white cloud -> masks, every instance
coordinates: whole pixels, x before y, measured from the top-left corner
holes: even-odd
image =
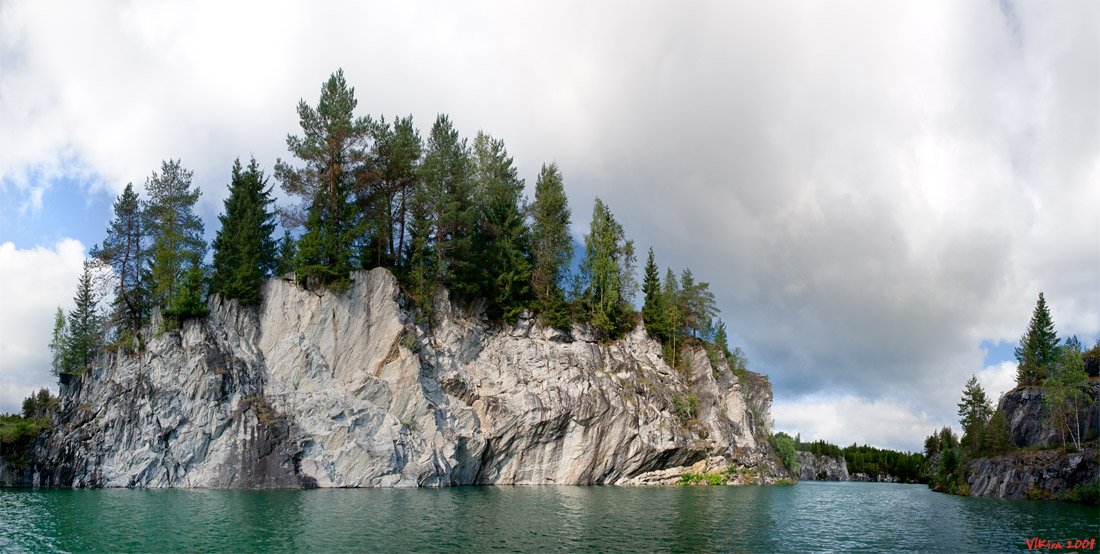
[[[50,355],[47,347],[53,327],[55,310],[60,306],[67,311],[72,305],[72,299],[85,255],[85,247],[77,240],[63,239],[50,248],[18,249],[10,242],[0,243],[0,413],[15,412],[21,409],[21,401],[32,391],[42,387],[48,387],[56,391],[56,378],[50,374]]]
[[[788,403],[776,403],[773,410],[775,431],[784,431],[791,434],[800,433],[802,441],[824,440],[842,447],[854,443],[914,452],[922,451],[924,438],[943,423],[923,412],[897,401],[879,400],[870,401],[850,395],[835,398],[811,397]]]

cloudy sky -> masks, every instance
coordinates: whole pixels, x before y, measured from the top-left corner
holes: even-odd
[[[585,232],[594,196],[606,200],[642,252],[652,245],[662,266],[689,267],[712,286],[735,343],[746,349],[753,369],[771,377],[776,428],[811,438],[916,450],[933,427],[957,423],[956,404],[965,379],[975,373],[995,396],[1013,385],[1012,348],[1022,333],[1039,292],[1045,291],[1060,335],[1075,334],[1091,345],[1100,331],[1100,2],[841,2],[327,3],[54,3],[0,1],[0,412],[13,411],[34,387],[53,386],[46,347],[56,306],[69,307],[82,257],[103,237],[111,203],[128,181],[139,187],[164,158],[180,158],[204,192],[199,209],[212,236],[234,158],[253,155],[269,171],[297,126],[295,107],[301,97],[315,105],[323,79],[340,66],[356,90],[361,115],[411,114],[423,130],[443,111],[467,137],[482,129],[506,142],[531,190],[540,164],[556,160],[564,172],[578,238]]]

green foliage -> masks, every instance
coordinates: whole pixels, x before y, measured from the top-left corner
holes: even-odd
[[[1088,419],[1092,409],[1093,400],[1087,390],[1090,379],[1084,370],[1084,362],[1080,344],[1076,337],[1073,337],[1057,349],[1057,357],[1052,367],[1052,375],[1044,380],[1042,399],[1048,423],[1059,430],[1064,447],[1071,445],[1077,450],[1081,449],[1084,438],[1084,432],[1088,425]]]
[[[280,276],[285,275],[294,271],[294,260],[296,255],[297,247],[296,242],[291,234],[289,229],[285,229],[282,237],[278,243],[278,249],[276,259],[275,274]]]
[[[665,305],[665,298],[663,294],[658,268],[655,262],[653,249],[649,248],[647,260],[644,270],[644,275],[642,288],[644,296],[644,302],[642,312],[643,322],[648,333],[654,338],[664,343],[669,341],[673,332],[670,327],[668,310]]]
[[[56,375],[79,375],[92,365],[103,340],[102,319],[97,308],[100,296],[93,283],[93,268],[98,262],[94,259],[87,259],[83,264],[83,268],[74,299],[74,308],[64,320],[60,307],[56,314],[52,340],[49,346],[53,354],[52,367]]]
[[[480,296],[488,299],[487,316],[491,319],[514,323],[522,312],[531,305],[533,297],[531,289],[532,272],[530,258],[530,233],[525,220],[525,201],[522,194],[524,186],[502,141],[479,131],[473,145],[472,174],[479,210],[474,241],[475,249],[481,253],[481,263],[477,265]]]
[[[1018,363],[1017,376],[1017,384],[1021,386],[1029,386],[1040,385],[1051,373],[1058,356],[1058,340],[1052,319],[1043,294],[1040,293],[1027,330],[1021,339],[1019,344],[1015,350],[1015,355]]]
[[[536,184],[535,199],[531,207],[532,217],[532,253],[534,264],[532,275],[532,283],[536,301],[535,306],[544,324],[564,329],[569,328],[570,318],[565,302],[563,285],[573,254],[573,243],[569,232],[571,213],[564,190],[562,176],[556,164],[542,165]]]
[[[680,420],[684,424],[697,417],[699,405],[698,398],[692,393],[687,395],[677,395],[673,397],[673,412]]]
[[[923,482],[922,474],[926,457],[919,453],[910,453],[878,448],[865,445],[859,446],[855,444],[842,448],[821,440],[808,443],[801,442],[800,438],[796,437],[794,446],[798,451],[809,452],[817,456],[843,457],[850,474],[861,473],[874,477],[892,476],[903,482],[911,483]]]
[[[245,305],[259,305],[262,286],[277,266],[276,244],[272,235],[275,229],[274,214],[268,210],[273,201],[262,172],[253,157],[246,171],[242,169],[239,159],[234,161],[229,188],[229,195],[225,202],[225,213],[219,216],[221,227],[213,243],[213,267],[210,286],[211,293],[238,300]]]
[[[682,318],[683,327],[688,336],[703,339],[707,338],[707,332],[711,327],[711,321],[718,314],[714,295],[709,289],[709,282],[696,282],[690,269],[684,269],[681,275],[681,281],[678,302],[678,308]]]
[[[797,472],[799,468],[799,463],[795,446],[795,440],[785,433],[780,432],[771,435],[771,444],[774,450],[785,467],[792,472]]]
[[[1063,500],[1080,503],[1093,506],[1100,506],[1100,479],[1090,484],[1079,484],[1063,496]]]
[[[363,210],[368,216],[366,249],[361,255],[361,267],[395,267],[399,276],[406,274],[409,242],[406,238],[406,227],[417,185],[420,160],[423,147],[420,135],[413,125],[412,116],[396,118],[392,125],[387,123],[384,117],[373,127],[375,158],[373,162],[377,180],[367,195],[360,195]]]
[[[300,206],[286,210],[287,220],[304,223],[305,230],[298,244],[294,266],[298,281],[310,287],[344,283],[353,265],[352,246],[361,236],[360,221],[350,200],[354,193],[366,194],[363,188],[370,184],[368,179],[369,157],[366,143],[371,135],[373,124],[369,118],[355,118],[353,113],[357,104],[353,88],[347,85],[342,70],[338,70],[323,84],[317,108],[313,108],[303,100],[299,101],[298,110],[302,136],[287,136],[287,149],[305,165],[296,168],[281,160],[276,162],[275,175],[286,192],[310,203],[304,211]]]
[[[598,197],[594,204],[590,233],[585,238],[585,256],[581,266],[583,278],[587,286],[584,295],[589,320],[601,340],[618,338],[628,331],[632,323],[632,309],[630,302],[635,286],[633,274],[635,258],[633,242],[626,239],[622,226],[617,222],[607,206]]]
[[[958,404],[958,413],[964,434],[960,442],[963,447],[974,456],[985,449],[985,430],[993,411],[991,404],[984,390],[978,382],[976,376],[972,376],[966,383],[961,400]]]
[[[66,343],[68,335],[68,330],[67,321],[64,312],[61,307],[58,307],[55,316],[55,322],[51,337],[51,341],[48,346],[51,353],[51,371],[55,376],[59,376],[65,372],[66,362],[65,357],[67,354]]]
[[[16,469],[22,469],[33,459],[34,441],[49,425],[49,417],[57,402],[57,398],[52,396],[47,389],[42,388],[37,393],[33,393],[22,402],[22,415],[0,415],[0,451],[3,455],[5,463]]]
[[[161,306],[166,325],[175,326],[184,319],[205,314],[202,285],[204,270],[202,262],[206,247],[201,219],[193,212],[202,191],[191,186],[192,172],[182,168],[178,160],[162,162],[161,173],[154,172],[146,183],[149,199],[146,206],[147,224],[153,239],[150,268],[150,280],[153,304]]]
[[[477,207],[474,203],[473,184],[470,173],[471,168],[470,155],[465,140],[460,140],[458,132],[446,115],[440,114],[431,128],[425,156],[420,168],[423,189],[418,191],[417,200],[425,205],[423,226],[431,230],[425,240],[425,251],[431,254],[431,259],[426,261],[424,271],[427,291],[434,290],[433,284],[443,285],[459,298],[469,300],[477,297],[480,291],[479,268],[480,258],[474,248],[473,237],[477,220]]]
[[[1013,450],[1015,446],[1012,440],[1010,432],[1008,419],[1004,411],[997,408],[986,424],[984,437],[983,448],[979,453],[980,456],[995,456],[1004,454]]]
[[[150,308],[148,264],[149,248],[147,241],[147,227],[146,214],[138,195],[134,192],[132,184],[128,183],[122,194],[118,196],[113,206],[114,215],[107,228],[107,236],[100,246],[93,247],[91,255],[111,267],[116,278],[113,286],[114,298],[108,321],[115,326],[118,337],[136,337],[149,315]]]
[[[724,484],[728,479],[730,475],[726,472],[686,472],[681,475],[680,485],[702,485],[715,486]]]

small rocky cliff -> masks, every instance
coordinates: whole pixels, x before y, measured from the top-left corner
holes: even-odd
[[[325,487],[438,486],[473,484],[617,484],[667,482],[694,466],[748,468],[765,480],[780,474],[766,440],[772,395],[766,380],[753,373],[734,375],[725,363],[713,368],[704,351],[694,352],[687,370],[674,369],[664,362],[660,346],[639,327],[619,341],[601,345],[580,329],[568,334],[524,320],[511,327],[492,326],[457,311],[443,294],[436,305],[437,322],[431,329],[417,324],[393,276],[383,269],[354,273],[351,286],[344,292],[314,292],[281,278],[268,281],[258,309],[211,298],[209,317],[185,322],[181,331],[161,334],[138,354],[106,353],[96,368],[65,387],[51,433],[39,442],[30,474],[34,485],[58,487]]]
[[[797,454],[799,463],[798,478],[802,480],[837,481],[846,481],[850,480],[848,469],[844,457],[836,457],[824,455],[818,455],[808,452],[799,451]]]
[[[998,407],[1006,414],[1009,424],[1009,433],[1018,450],[1002,456],[982,458],[969,461],[966,468],[966,479],[970,495],[977,496],[1019,499],[1031,497],[1060,498],[1075,487],[1100,482],[1100,451],[1097,447],[1096,435],[1100,419],[1100,382],[1093,378],[1088,388],[1088,410],[1081,414],[1082,437],[1092,437],[1079,452],[1063,451],[1060,431],[1052,425],[1044,407],[1042,387],[1019,387],[1003,394]]]

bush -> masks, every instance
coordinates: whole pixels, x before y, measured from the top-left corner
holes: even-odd
[[[1091,484],[1080,484],[1075,487],[1064,495],[1063,499],[1068,501],[1080,503],[1093,506],[1100,506],[1100,480]]]
[[[771,440],[773,448],[785,467],[792,472],[797,472],[799,468],[799,464],[794,439],[785,433],[780,432],[772,435]]]
[[[698,415],[698,398],[693,394],[687,395],[676,395],[673,399],[673,411],[680,419],[682,423],[686,423]]]

